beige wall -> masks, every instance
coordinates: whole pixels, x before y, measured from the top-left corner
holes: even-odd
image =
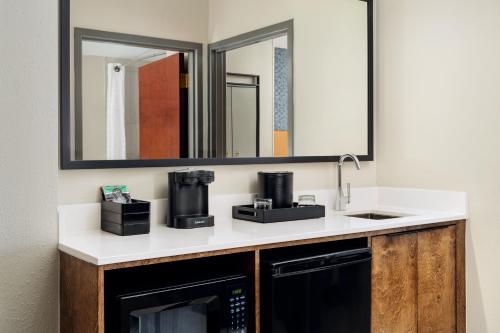
[[[193,0],[148,0],[146,7],[143,2],[135,0],[71,0],[71,10],[72,26],[82,27],[117,32],[171,39],[176,39],[194,42],[205,42],[206,38],[207,16],[207,1]]]
[[[35,1],[19,0],[1,0],[0,5],[0,120],[0,332],[47,333],[57,332],[58,322],[58,298],[57,239],[58,117],[58,12],[56,0]]]
[[[106,184],[127,184],[135,197],[145,199],[167,198],[167,172],[175,170],[171,168],[145,168],[143,169],[80,170],[79,171],[63,170],[59,171],[59,204],[99,202],[100,198],[99,187]],[[287,170],[294,172],[294,190],[302,190],[323,189],[334,188],[336,181],[336,165],[332,163],[313,163],[307,164],[254,165],[234,166],[214,166],[200,167],[200,169],[215,170],[215,182],[210,187],[210,194],[229,194],[256,193],[257,189],[256,184],[258,171]],[[353,186],[373,186],[376,182],[376,166],[374,162],[363,162],[361,171],[356,171],[350,163],[343,168],[344,180],[351,182]]]
[[[378,0],[378,40],[378,138],[377,177],[379,185],[464,190],[469,193],[470,219],[467,229],[467,305],[468,333],[500,333],[500,268],[497,248],[500,239],[499,186],[500,151],[500,2],[496,0],[418,0]]]

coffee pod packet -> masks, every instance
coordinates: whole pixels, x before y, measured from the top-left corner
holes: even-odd
[[[125,185],[106,185],[101,187],[103,199],[105,201],[113,202],[118,203],[130,203],[132,202],[130,193],[128,187]]]

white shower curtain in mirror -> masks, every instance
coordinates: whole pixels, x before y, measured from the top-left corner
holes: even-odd
[[[106,118],[107,158],[109,160],[115,160],[126,159],[126,148],[125,125],[125,71],[123,65],[115,63],[111,63],[107,65],[107,95]]]

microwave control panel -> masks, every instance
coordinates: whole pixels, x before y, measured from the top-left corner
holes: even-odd
[[[247,333],[248,317],[247,319],[248,307],[248,303],[246,291],[243,286],[236,286],[229,289],[228,301],[229,301],[229,307],[231,326],[229,332],[232,333]]]

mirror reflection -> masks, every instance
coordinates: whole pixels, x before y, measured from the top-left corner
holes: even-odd
[[[114,43],[84,40],[82,44],[82,136],[81,154],[83,160],[152,159],[163,159],[189,157],[187,121],[181,117],[190,113],[188,72],[190,58],[189,53],[140,47]]]
[[[71,159],[79,161],[114,160],[163,160],[168,159],[330,156],[348,152],[363,155],[368,154],[368,46],[367,3],[359,0],[316,0],[312,2],[281,0],[247,2],[242,0],[170,0],[128,1],[124,6],[122,1],[71,0],[71,37],[73,45],[71,59]]]
[[[215,153],[220,152],[219,157],[233,158],[246,157],[285,157],[292,156],[293,142],[292,138],[293,118],[293,111],[292,106],[288,101],[292,98],[291,85],[291,74],[292,54],[288,52],[288,39],[294,37],[280,32],[275,37],[266,36],[265,40],[232,49],[215,56],[224,57],[221,61],[224,65],[223,74],[219,76],[225,78],[225,96],[220,104],[215,101],[214,108],[221,107],[218,111],[225,122],[225,131],[216,131],[223,142],[221,147],[214,146]],[[288,22],[288,26],[293,28],[293,22]],[[214,82],[215,88],[219,87],[220,83]],[[231,43],[235,42],[234,38]]]

